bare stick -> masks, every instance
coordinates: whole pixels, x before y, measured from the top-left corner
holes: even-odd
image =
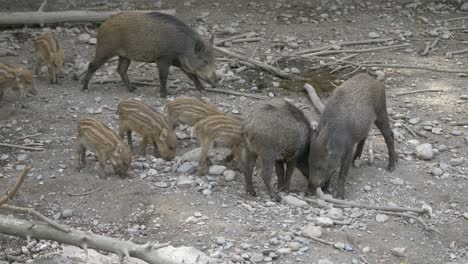
[[[436,46],[440,39],[438,36],[437,38],[435,38],[433,42],[432,43],[432,44],[426,46],[425,50],[421,53],[422,56],[426,56],[428,55],[430,50],[434,48]]]
[[[205,88],[206,91],[218,93],[228,94],[232,95],[243,96],[260,100],[269,100],[270,98],[266,96],[250,94],[246,93],[231,91],[222,89],[210,88]]]
[[[21,140],[23,140],[28,138],[35,137],[42,135],[42,133],[35,133],[37,134],[33,134],[22,137]]]
[[[0,57],[9,56],[18,56],[18,53],[15,52],[9,49],[4,48],[0,48]]]
[[[375,210],[387,211],[396,212],[414,212],[420,214],[428,212],[428,210],[424,208],[399,207],[385,206],[379,206],[362,204],[355,202],[351,201],[347,201],[326,196],[322,191],[320,187],[316,188],[316,193],[318,197],[319,198],[327,202],[334,203],[332,204],[342,205],[350,207],[355,207],[368,209]]]
[[[44,0],[43,2],[37,11],[38,12],[43,12],[43,10],[47,3],[47,0]]]
[[[103,189],[100,187],[99,187],[95,189],[87,192],[75,194],[76,193],[67,193],[67,195],[72,196],[83,196],[97,192]]]
[[[219,40],[214,41],[215,46],[216,45],[220,45],[224,43],[225,42],[231,41],[236,39],[247,38],[251,38],[257,36],[257,33],[255,32],[250,32],[246,33],[230,37],[225,39]]]
[[[154,80],[155,79],[147,78],[136,78],[133,80],[131,80],[131,83],[136,85],[145,86],[153,86],[157,84],[153,82]],[[121,81],[121,79],[117,78],[107,78],[103,79],[99,79],[91,81],[92,84],[100,84],[113,83],[117,83]]]
[[[251,38],[245,38],[232,40],[231,43],[236,43],[251,42],[256,42],[261,41],[261,38],[259,37],[255,37]]]
[[[307,92],[312,103],[316,109],[319,113],[322,113],[325,107],[316,93],[316,92],[312,85],[306,83],[305,85],[304,83],[304,88]]]
[[[468,49],[462,49],[464,50],[459,50],[455,51],[447,52],[445,56],[448,58],[452,58],[453,56],[454,55],[466,53],[468,52]]]
[[[121,240],[116,238],[95,234],[89,231],[83,231],[69,228],[69,232],[64,232],[39,222],[31,221],[27,221],[11,217],[0,215],[0,233],[20,237],[31,237],[42,240],[51,240],[66,244],[77,246],[84,249],[93,249],[113,253],[120,257],[121,261],[125,258],[132,257],[137,258],[150,264],[172,264],[195,263],[212,263],[214,260],[208,257],[202,252],[190,247],[173,247],[166,243],[157,244],[155,243],[137,244],[128,240]],[[185,254],[181,254],[182,250]]]
[[[452,125],[455,126],[464,126],[468,125],[468,121],[464,121],[462,122],[458,122]]]
[[[0,205],[0,209],[4,209],[23,213],[27,213],[37,217],[51,226],[61,231],[67,233],[71,231],[65,226],[63,226],[49,219],[45,216],[38,212],[33,209],[15,206],[10,205],[6,204]]]
[[[0,13],[0,26],[23,25],[45,24],[66,23],[93,23],[102,22],[111,16],[121,12],[122,11],[111,11],[101,12],[72,10],[74,11],[39,12],[4,12]],[[157,10],[159,12],[169,14],[175,15],[175,9],[168,9],[166,10]],[[139,12],[143,13],[154,12],[155,10],[139,10],[131,12]]]
[[[348,61],[342,61],[345,63],[351,64],[360,67],[372,67],[393,68],[398,68],[415,69],[433,71],[437,72],[456,73],[463,73],[468,74],[468,70],[448,69],[440,69],[427,66],[410,65],[394,64],[374,63],[366,63],[360,64]]]
[[[461,20],[468,20],[468,17],[458,17],[454,18],[450,18],[443,21],[446,21],[447,22]]]
[[[397,96],[407,95],[412,94],[420,93],[435,92],[444,92],[444,90],[438,89],[424,89],[422,90],[416,90],[407,92],[403,92],[395,94]]]
[[[19,190],[19,189],[24,182],[28,173],[29,173],[30,169],[32,168],[28,166],[24,168],[20,176],[14,186],[9,190],[8,190],[4,196],[0,198],[0,206],[4,204],[13,198]]]
[[[266,64],[262,62],[246,56],[241,55],[223,48],[215,46],[214,49],[228,55],[250,63],[258,67],[279,77],[286,79],[303,79],[303,78],[289,74],[270,65]]]
[[[421,219],[421,218],[414,215],[408,213],[404,213],[392,212],[383,211],[382,213],[390,215],[393,215],[402,217],[406,217],[414,219],[421,223],[424,228],[424,229],[437,233],[441,235],[445,235],[437,229],[431,227]]]
[[[334,245],[335,243],[327,241],[323,239],[317,237],[311,236],[306,237],[310,239],[321,243],[327,245],[334,247]]]
[[[302,57],[308,57],[315,56],[328,55],[340,53],[360,53],[376,51],[388,49],[400,48],[409,46],[411,44],[406,43],[405,44],[401,44],[389,46],[378,47],[374,48],[362,49],[338,50],[333,50],[319,51],[319,52],[304,54],[300,56]]]
[[[13,148],[17,148],[21,149],[37,151],[42,151],[45,149],[41,148],[29,147],[25,146],[12,144],[4,143],[0,143],[0,146]]]
[[[382,43],[394,40],[391,38],[387,38],[385,39],[370,39],[366,40],[350,41],[332,44],[325,46],[317,48],[299,51],[291,54],[294,55],[300,55],[308,53],[316,52],[331,49],[335,47],[336,46],[340,46],[359,45],[363,44]]]

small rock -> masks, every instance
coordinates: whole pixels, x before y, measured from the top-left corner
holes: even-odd
[[[289,205],[299,207],[308,207],[308,203],[293,196],[289,195],[282,197],[282,202]]]
[[[333,226],[334,224],[333,220],[327,217],[317,217],[315,220],[315,224],[319,226],[327,227],[328,226]]]
[[[392,249],[391,250],[392,255],[400,257],[404,257],[405,255],[406,249],[404,248],[397,247]]]
[[[69,209],[66,209],[62,211],[61,216],[63,218],[68,218],[72,217],[74,213],[73,210]]]
[[[233,35],[238,33],[238,30],[232,27],[226,27],[222,29],[221,32],[223,34]]]
[[[463,164],[464,162],[464,158],[462,157],[458,158],[452,158],[449,162],[450,165],[453,166],[459,166]]]
[[[19,165],[17,165],[16,168],[17,171],[23,171],[24,170],[26,166],[21,164]]]
[[[322,259],[318,261],[317,264],[334,264],[334,262],[333,262],[328,259]]]
[[[370,248],[368,247],[364,247],[362,250],[363,253],[366,253],[370,251]]]
[[[289,254],[291,253],[291,249],[289,248],[280,248],[276,250],[276,253],[279,255],[284,255]]]
[[[434,176],[441,176],[443,174],[443,170],[437,167],[434,167],[431,172]]]
[[[199,161],[200,151],[201,153],[201,148],[197,148],[192,150],[191,150],[183,154],[180,159],[181,159],[182,162],[188,161],[192,161],[197,162]]]
[[[29,255],[30,253],[29,249],[25,246],[22,246],[21,249],[22,253],[26,255]]]
[[[369,38],[374,38],[372,39],[379,38],[382,36],[378,33],[376,32],[369,32],[368,35]]]
[[[463,135],[463,131],[457,130],[453,130],[452,132],[451,130],[451,135],[456,136],[458,136]]]
[[[302,248],[302,244],[298,242],[294,241],[289,243],[288,244],[288,248],[289,248],[294,251],[297,251]]]
[[[236,175],[235,171],[231,170],[227,170],[223,172],[223,175],[226,182],[234,181],[236,176]]]
[[[27,154],[20,154],[19,156],[18,154],[17,160],[21,162],[21,161],[25,161],[27,158]]]
[[[442,128],[436,127],[435,127],[431,129],[431,132],[434,134],[438,135],[442,135]]]
[[[242,263],[244,262],[244,258],[243,258],[239,255],[234,255],[232,256],[231,256],[230,260],[235,263]]]
[[[185,162],[177,169],[177,173],[184,174],[193,174],[195,171],[196,170],[194,166],[189,162]]]
[[[226,243],[226,239],[223,237],[220,237],[216,238],[216,244],[219,245],[224,245]]]
[[[468,212],[466,213],[464,213],[463,216],[465,219],[466,220],[468,220]]]
[[[78,40],[78,42],[84,44],[88,43],[91,37],[89,34],[85,33],[81,34],[80,33]]]
[[[188,177],[184,175],[182,175],[177,178],[177,187],[180,188],[185,189],[190,188],[195,185],[195,182],[191,179]]]
[[[468,2],[463,3],[460,7],[460,11],[467,12],[468,10]]]
[[[89,44],[94,45],[98,44],[97,43],[97,39],[95,38],[90,38],[89,40]]]
[[[320,226],[316,226],[312,223],[310,224],[308,224],[308,225],[301,228],[301,234],[305,237],[311,238],[314,237],[320,237],[322,234],[322,227]]]
[[[251,257],[250,256],[250,261],[254,263],[259,263],[263,261],[264,257],[262,253],[253,253]]]
[[[155,169],[152,169],[148,170],[147,174],[150,176],[154,176],[158,175],[158,173]]]
[[[164,182],[157,182],[156,181],[155,186],[161,188],[166,188],[168,187],[168,183]]]
[[[438,152],[442,152],[448,150],[448,149],[447,145],[442,144],[437,147],[437,149],[440,151]]]
[[[203,195],[208,196],[212,194],[212,191],[209,189],[204,189],[202,192]]]
[[[329,210],[327,215],[332,219],[337,220],[341,220],[343,217],[343,211],[341,209],[337,208],[333,208],[329,209]]]
[[[424,143],[417,146],[416,147],[416,157],[423,160],[429,160],[433,158],[434,154],[434,152],[432,148],[432,145],[428,143]]]
[[[408,122],[413,125],[414,125],[420,122],[420,118],[411,118],[413,119],[409,119]]]
[[[389,218],[386,214],[377,214],[376,217],[376,221],[380,223],[386,222]]]
[[[223,173],[227,168],[225,166],[219,165],[214,165],[209,168],[209,174],[212,175],[222,175]]]
[[[363,189],[365,190],[363,191],[367,191],[367,192],[372,190],[371,186],[368,185],[364,185]]]

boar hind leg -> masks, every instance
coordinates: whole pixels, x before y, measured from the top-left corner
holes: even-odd
[[[289,192],[290,190],[290,186],[292,175],[296,166],[297,163],[295,159],[294,159],[286,162],[286,173],[284,179],[284,189],[282,189],[286,192]]]
[[[363,149],[366,139],[365,137],[363,140],[359,141],[356,147],[356,149],[352,160],[353,164],[355,160],[361,157]]]
[[[79,171],[85,163],[86,153],[86,149],[81,143],[77,143],[76,147],[76,151],[75,166],[76,171]]]
[[[141,156],[145,156],[146,154],[146,148],[148,143],[148,139],[149,140],[147,136],[143,136],[140,148],[140,154]]]
[[[254,189],[252,177],[254,168],[258,155],[247,148],[245,151],[245,169],[244,173],[245,183],[246,192],[252,196],[256,196],[256,193]]]
[[[118,65],[117,70],[122,79],[129,92],[134,92],[136,89],[131,83],[128,77],[128,76],[127,72],[130,65],[130,59],[120,56],[119,57],[119,61]]]
[[[111,54],[110,56],[100,57],[96,57],[93,61],[89,63],[86,75],[85,76],[83,79],[83,84],[82,89],[83,91],[88,90],[88,85],[90,80],[96,71],[108,60],[113,56]]]
[[[201,175],[206,174],[208,153],[211,143],[213,143],[208,140],[200,140],[201,149],[199,161],[199,165],[198,169],[199,175]]]
[[[262,177],[267,190],[271,198],[272,199],[278,202],[282,199],[281,198],[274,190],[273,186],[271,182],[271,178],[275,161],[270,159],[267,159],[263,158],[262,161]]]
[[[277,186],[278,191],[283,191],[285,187],[285,177],[284,173],[285,173],[284,169],[284,165],[282,161],[276,161],[275,165],[275,169],[277,176],[278,179]]]
[[[163,60],[160,60],[157,62],[159,75],[160,83],[160,96],[164,98],[167,96],[167,90],[166,88],[169,71],[170,65],[167,61]]]
[[[352,149],[351,151],[347,151],[345,152],[341,162],[341,165],[338,177],[337,188],[335,197],[339,198],[344,199],[345,193],[345,183],[348,172],[352,162]]]
[[[395,169],[395,164],[397,160],[394,147],[394,138],[393,133],[390,127],[388,117],[386,113],[385,113],[378,117],[378,118],[375,123],[378,128],[381,132],[385,140],[386,145],[388,149],[389,159],[387,170],[392,171]]]
[[[201,92],[205,91],[205,89],[203,85],[200,81],[197,75],[194,74],[182,69],[182,70],[193,82],[196,88]]]
[[[99,152],[96,152],[96,157],[97,155],[98,162],[100,169],[100,177],[101,179],[105,179],[106,178],[105,167],[106,167],[107,155],[103,153]]]

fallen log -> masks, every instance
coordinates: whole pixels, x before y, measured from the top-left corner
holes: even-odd
[[[383,43],[394,40],[392,39],[394,38],[386,38],[382,39],[371,39],[365,40],[349,41],[336,43],[321,47],[310,49],[299,51],[291,54],[294,56],[299,55],[326,50],[332,49],[337,46],[342,46],[359,45],[368,44],[379,43]]]
[[[11,26],[15,25],[19,26],[28,25],[38,25],[62,23],[93,23],[102,22],[111,16],[121,12],[122,11],[109,11],[105,12],[87,11],[71,10],[73,11],[63,11],[45,12],[41,11],[33,12],[0,12],[0,26]],[[175,9],[168,9],[164,10],[145,10],[131,11],[136,12],[146,13],[155,11],[173,15],[176,13]]]

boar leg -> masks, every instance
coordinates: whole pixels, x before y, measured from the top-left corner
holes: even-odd
[[[284,177],[284,186],[283,190],[286,192],[289,192],[290,190],[290,185],[293,172],[296,167],[297,163],[296,159],[293,159],[286,162],[286,173]]]
[[[145,156],[146,154],[146,147],[148,143],[148,138],[147,136],[143,136],[140,148],[140,154],[141,156]]]
[[[167,96],[167,90],[166,88],[169,71],[170,65],[166,60],[161,60],[157,61],[159,75],[160,83],[160,96],[164,98]]]
[[[277,176],[278,179],[277,186],[278,191],[283,191],[285,187],[285,182],[284,173],[285,173],[284,169],[284,165],[282,161],[276,161],[275,165],[275,169]]]
[[[189,72],[186,70],[182,69],[182,70],[193,82],[196,88],[201,92],[205,91],[205,89],[203,85],[200,81],[197,75]]]
[[[39,76],[40,72],[41,65],[42,63],[42,59],[40,57],[36,56],[34,60],[34,74],[38,76]]]
[[[85,164],[86,153],[86,149],[82,143],[77,142],[76,147],[75,167],[76,171],[79,171],[81,168],[83,164]]]
[[[83,84],[82,89],[83,91],[88,90],[88,85],[90,80],[96,71],[108,60],[113,56],[113,54],[102,57],[96,57],[93,61],[89,63],[86,75],[85,76],[83,79]],[[96,52],[97,54],[100,52]]]
[[[339,198],[344,199],[345,191],[345,181],[348,174],[348,172],[352,162],[352,148],[348,148],[346,152],[345,152],[341,161],[341,165],[338,177],[336,196],[336,198]]]
[[[106,178],[105,167],[106,167],[107,155],[105,153],[97,152],[96,153],[96,157],[97,155],[98,162],[100,169],[100,177],[101,179],[105,179]]]
[[[206,172],[208,153],[209,149],[212,142],[211,141],[211,140],[200,139],[200,144],[202,149],[201,149],[199,161],[199,165],[198,170],[200,175],[202,175]]]
[[[130,65],[130,59],[120,56],[119,55],[119,60],[117,70],[123,81],[129,92],[134,92],[136,89],[131,83],[128,77],[128,76],[127,72]]]
[[[384,113],[379,116],[375,123],[378,128],[381,132],[385,140],[386,145],[388,150],[389,157],[389,161],[387,169],[389,171],[393,171],[395,168],[395,164],[397,160],[394,147],[394,138],[393,133],[390,127],[388,117],[386,113]]]
[[[353,164],[354,166],[354,161],[359,158],[361,157],[364,144],[365,144],[366,138],[362,139],[364,140],[359,141],[356,147],[356,148],[353,158]]]
[[[48,66],[49,81],[52,85],[53,84],[57,83],[57,78],[54,66],[52,65],[48,65],[47,68]]]
[[[271,159],[268,159],[262,158],[262,177],[267,190],[271,198],[272,199],[278,202],[281,201],[281,197],[277,194],[275,192],[273,186],[271,182],[271,178],[275,161]]]
[[[252,177],[254,168],[258,155],[250,150],[246,148],[245,153],[245,173],[244,171],[245,184],[246,192],[252,196],[256,196],[256,193],[253,184]]]

